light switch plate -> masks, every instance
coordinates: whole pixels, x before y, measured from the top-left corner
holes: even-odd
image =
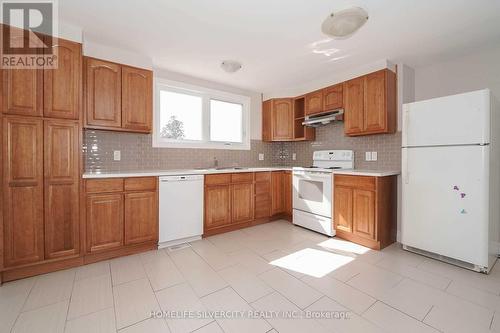
[[[372,160],[371,153],[372,152],[365,152],[365,161],[370,161]]]
[[[264,159],[264,154],[263,153],[259,153],[258,157],[259,161],[263,161]]]
[[[121,159],[121,151],[119,150],[114,150],[113,153],[113,157],[114,161],[120,161]]]
[[[296,160],[296,153],[293,153],[292,156],[292,160]]]
[[[371,160],[373,161],[377,161],[378,155],[379,154],[375,151],[376,152],[371,152]]]

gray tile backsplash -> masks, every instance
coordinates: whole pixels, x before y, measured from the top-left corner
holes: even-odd
[[[251,150],[192,149],[162,148],[152,148],[152,135],[93,130],[85,130],[83,150],[86,171],[122,171],[164,169],[174,169],[212,167],[214,158],[217,158],[219,166],[246,166],[250,167],[269,166],[304,166],[312,164],[312,154],[314,150],[335,149],[351,149],[355,151],[355,168],[383,170],[401,170],[401,133],[358,137],[344,137],[343,123],[334,123],[317,129],[316,142],[300,142],[268,143],[257,140],[251,140]],[[365,151],[378,151],[378,161],[368,162],[364,161],[364,155]],[[121,150],[121,161],[113,161],[113,150]],[[258,153],[263,153],[265,157],[264,161],[258,161]],[[296,153],[297,160],[292,160],[292,153]]]

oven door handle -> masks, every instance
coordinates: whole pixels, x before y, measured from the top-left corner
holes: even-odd
[[[305,172],[297,172],[293,173],[293,176],[298,178],[301,179],[311,180],[318,179],[328,179],[332,178],[332,174],[328,173],[317,173],[313,174]]]

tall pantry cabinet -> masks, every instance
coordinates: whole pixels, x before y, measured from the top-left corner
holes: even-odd
[[[61,259],[77,259],[81,251],[80,235],[81,231],[79,202],[81,166],[80,155],[82,128],[81,118],[82,90],[82,57],[81,44],[61,39],[52,44],[58,59],[58,67],[54,69],[3,69],[0,73],[1,138],[2,142],[1,167],[2,183],[0,225],[0,268],[1,276],[6,280],[32,275],[33,271],[41,273],[62,266]]]

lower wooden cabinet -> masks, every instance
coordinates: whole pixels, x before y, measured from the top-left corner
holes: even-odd
[[[271,211],[272,215],[283,214],[292,215],[292,173],[289,171],[273,171],[271,180],[272,194],[272,207]]]
[[[274,171],[272,172],[239,173],[227,174],[214,174],[205,176],[205,202],[204,235],[206,236],[246,227],[255,224],[266,222],[286,215],[291,216],[291,171]]]
[[[232,205],[231,209],[232,213],[232,223],[241,223],[251,221],[254,219],[254,186],[253,182],[251,183],[233,184],[231,185],[232,199],[231,201]]]
[[[86,253],[93,254],[114,250],[126,250],[128,246],[151,243],[156,245],[158,237],[158,204],[157,177],[138,177],[132,178],[91,179],[85,181],[86,197],[86,220],[87,240]]]
[[[231,185],[227,184],[228,185],[214,185],[205,187],[205,217],[204,226],[206,230],[222,227],[231,224]]]
[[[125,212],[124,216],[125,244],[135,244],[149,241],[153,241],[157,238],[158,232],[158,212],[157,197],[155,192],[139,192],[135,193],[125,193],[124,198]]]
[[[396,183],[396,176],[378,177],[335,175],[334,182],[334,225],[337,237],[346,239],[353,242],[375,249],[381,249],[389,245],[395,241],[396,231],[396,216],[397,212],[396,199],[397,192]]]
[[[87,197],[87,204],[86,211],[87,217],[86,221],[87,231],[87,252],[92,253],[118,248],[123,245],[124,231],[124,215],[123,211],[124,203],[123,194],[92,194]]]

